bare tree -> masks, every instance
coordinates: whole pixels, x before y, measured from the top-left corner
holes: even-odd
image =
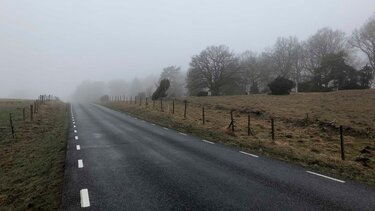
[[[238,72],[238,58],[230,50],[227,46],[221,45],[219,46],[211,46],[202,51],[199,55],[193,56],[190,64],[190,68],[188,73],[187,84],[190,94],[192,93],[192,90],[198,88],[195,86],[202,86],[197,89],[203,89],[207,88],[211,93],[212,95],[216,96],[222,94],[223,88],[226,87],[231,87],[227,85],[236,84],[236,79]]]
[[[314,70],[318,69],[323,58],[331,54],[337,54],[340,52],[347,52],[347,43],[345,37],[345,33],[341,31],[337,30],[333,30],[329,28],[323,28],[319,30],[307,40],[304,46],[306,49],[306,67],[312,74]]]
[[[296,90],[298,93],[298,85],[300,81],[301,72],[303,71],[304,67],[304,55],[303,48],[299,41],[298,41],[297,37],[279,37],[274,45],[273,50],[271,56],[273,63],[273,67],[276,71],[276,75],[293,80],[296,84]]]
[[[240,70],[241,88],[244,93],[257,93],[259,92],[259,88],[260,70],[258,63],[258,59],[257,55],[253,52],[249,51],[246,51],[240,55],[239,58]]]
[[[375,14],[358,30],[356,29],[353,33],[351,38],[349,42],[352,46],[357,48],[361,50],[367,57],[369,61],[371,68],[372,66],[373,71],[375,71]]]

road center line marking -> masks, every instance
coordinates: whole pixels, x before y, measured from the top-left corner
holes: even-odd
[[[80,147],[80,145],[76,145],[76,149],[78,150],[82,149]]]
[[[164,130],[170,130],[167,128],[163,127]]]
[[[76,128],[76,125],[73,125],[74,128]]]
[[[83,163],[82,159],[79,159],[78,162],[78,168],[83,168]]]
[[[77,133],[77,130],[74,130],[74,133]]]
[[[240,153],[254,157],[258,158],[259,156],[249,153],[242,151],[240,151]]]
[[[74,126],[75,122],[75,121],[73,121],[72,123]]]
[[[205,140],[202,140],[202,141],[210,144],[215,144],[213,142]]]
[[[345,183],[345,181],[337,179],[327,176],[317,173],[310,171],[305,171],[308,173],[318,176],[328,179],[338,182],[343,183]]]
[[[86,207],[90,207],[90,203],[89,198],[88,189],[82,189],[80,190],[81,206],[82,208]]]
[[[187,134],[180,132],[178,132],[182,135],[187,136]]]
[[[75,136],[75,140],[78,140],[79,139],[78,136]]]

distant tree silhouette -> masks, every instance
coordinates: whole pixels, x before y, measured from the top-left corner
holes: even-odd
[[[166,97],[167,95],[167,90],[168,90],[170,86],[170,81],[168,79],[165,79],[161,80],[159,85],[157,89],[155,91],[152,96],[152,100],[156,100],[160,98]]]

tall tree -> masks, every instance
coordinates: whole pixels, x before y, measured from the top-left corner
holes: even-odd
[[[375,71],[375,14],[358,30],[356,29],[353,33],[351,38],[349,41],[350,44],[355,47],[359,49],[366,55],[373,70]]]
[[[170,82],[170,86],[167,92],[167,96],[170,97],[179,97],[183,96],[184,92],[184,84],[185,78],[183,74],[181,72],[180,67],[173,66],[169,66],[165,68],[164,68],[160,76],[159,82],[160,81],[164,79],[168,79]]]
[[[187,83],[187,87],[189,90],[190,94],[192,94],[198,90],[208,89],[211,93],[211,94],[215,96],[223,94],[230,94],[228,93],[223,93],[224,87],[230,87],[231,84],[236,85],[236,80],[238,76],[238,58],[230,50],[227,46],[221,45],[219,46],[210,46],[205,49],[198,55],[192,57],[190,64],[190,68],[188,72]]]
[[[324,57],[330,54],[336,54],[340,52],[347,52],[347,45],[345,37],[345,33],[338,30],[333,30],[329,28],[323,28],[318,30],[315,34],[308,39],[305,44],[306,54],[306,67],[311,73],[320,67],[321,62]]]
[[[297,88],[296,91],[298,91],[298,84],[300,80],[301,73],[304,67],[304,56],[302,47],[300,43],[296,37],[279,37],[276,42],[273,48],[272,55],[271,57],[273,62],[274,68],[276,70],[277,76],[279,76],[293,80],[295,83]]]
[[[253,52],[249,51],[245,51],[245,52],[241,54],[239,58],[240,72],[240,81],[241,85],[240,86],[243,93],[258,93],[259,91],[260,67],[259,69],[258,59],[257,55]]]
[[[315,76],[317,84],[320,88],[328,90],[333,88],[341,90],[346,89],[356,89],[360,88],[358,80],[359,76],[358,71],[347,63],[345,58],[346,56],[344,52],[340,52],[336,54],[330,54],[324,57],[319,68],[315,72]]]

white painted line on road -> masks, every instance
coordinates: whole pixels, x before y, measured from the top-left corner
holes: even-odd
[[[78,140],[78,136],[75,136],[75,140]]]
[[[163,127],[164,130],[170,130],[167,128]]]
[[[80,145],[76,145],[76,149],[78,150],[82,149],[80,147]]]
[[[143,122],[145,122],[145,120],[140,120]]]
[[[72,123],[74,126],[75,122],[75,121],[73,121]]]
[[[259,156],[249,153],[241,151],[240,152],[240,153],[254,157],[258,158]]]
[[[187,136],[187,134],[180,132],[178,132],[182,135]]]
[[[156,124],[152,123],[153,126],[156,126],[154,125]]]
[[[344,183],[345,183],[345,181],[337,179],[327,176],[320,174],[310,171],[305,171],[308,173],[322,177],[328,179],[330,179],[337,182]]]
[[[82,159],[79,159],[78,162],[78,168],[83,168],[83,163]]]
[[[202,141],[210,144],[215,144],[213,142],[205,140],[202,140]]]
[[[76,128],[76,125],[73,125],[74,128]]]
[[[88,189],[82,189],[80,190],[81,206],[82,208],[86,207],[90,207],[90,203],[89,198]]]
[[[77,133],[77,130],[74,130],[74,133]]]

